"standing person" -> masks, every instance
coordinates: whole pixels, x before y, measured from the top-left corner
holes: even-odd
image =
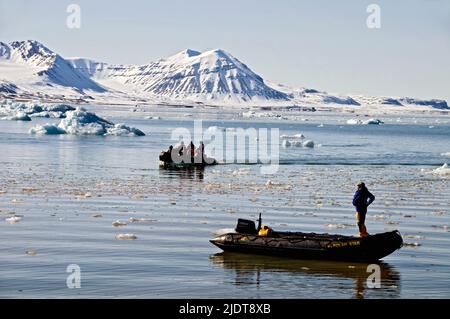
[[[201,160],[201,163],[204,163],[204,149],[205,147],[203,141],[200,141],[199,146],[197,149],[197,156],[200,156]]]
[[[357,185],[357,190],[354,195],[353,202],[354,207],[355,206],[356,210],[356,214],[357,224],[359,229],[360,237],[365,237],[369,235],[366,228],[365,223],[367,208],[375,199],[375,196],[371,193],[369,191],[366,186],[364,182],[359,182]]]
[[[193,142],[191,141],[188,147],[187,148],[187,156],[189,153],[191,163],[194,163],[195,150],[195,146]]]

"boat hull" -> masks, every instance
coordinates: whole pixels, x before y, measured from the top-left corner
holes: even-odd
[[[372,235],[362,238],[349,236],[308,234],[304,233],[278,233],[273,236],[267,237],[263,237],[251,234],[230,233],[218,237],[210,241],[216,246],[225,251],[244,253],[282,256],[301,259],[330,260],[336,260],[366,262],[377,261],[389,255],[402,246],[403,242],[401,235],[398,231]]]
[[[206,162],[200,163],[182,163],[168,162],[160,161],[160,167],[164,168],[173,169],[190,169],[203,168],[207,166],[210,166],[217,165],[217,162],[209,163],[204,163]]]

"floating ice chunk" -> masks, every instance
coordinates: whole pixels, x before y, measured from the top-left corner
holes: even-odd
[[[125,124],[119,123],[110,128],[107,128],[105,136],[107,135],[122,136],[145,136],[145,134],[140,130],[139,129],[127,126]]]
[[[46,124],[43,126],[38,125],[29,130],[29,134],[62,134],[85,135],[98,135],[105,136],[109,135],[122,136],[141,136],[146,135],[138,129],[126,126],[125,124],[115,124],[100,117],[93,113],[89,112],[82,108],[77,108],[76,110],[67,112],[65,117],[57,126],[53,124]]]
[[[3,118],[7,120],[20,121],[31,121],[31,118],[26,113],[22,112],[17,112],[17,113],[11,116]]]
[[[118,227],[125,226],[128,224],[125,222],[123,222],[119,220],[117,220],[113,222],[112,225],[114,227]]]
[[[280,139],[303,139],[306,137],[303,134],[299,133],[300,134],[288,135],[282,135],[281,134]]]
[[[274,186],[278,186],[281,184],[276,182],[275,182],[269,179],[266,183],[266,185],[265,183],[266,187],[270,188]]]
[[[308,140],[303,143],[303,147],[312,148],[314,148],[314,141],[310,140]]]
[[[30,250],[25,252],[26,254],[27,255],[32,256],[36,256],[37,254],[38,253],[34,250]]]
[[[148,116],[146,117],[144,118],[146,119],[155,120],[159,120],[162,118],[159,116]]]
[[[19,223],[22,219],[22,217],[18,216],[11,216],[13,217],[6,218],[5,221],[7,221],[7,222],[12,224],[17,223]]]
[[[363,122],[362,124],[367,125],[380,125],[384,124],[384,122],[378,119],[370,119],[368,120]]]
[[[373,119],[370,119],[363,121],[359,119],[350,119],[346,121],[346,124],[349,125],[380,125],[384,124],[384,122],[378,119],[371,118]]]
[[[445,152],[447,153],[441,153],[441,156],[446,157],[450,157],[450,152]]]
[[[241,168],[232,172],[232,175],[237,176],[248,175],[250,171],[250,169],[246,168]]]
[[[433,174],[438,175],[445,176],[450,175],[450,168],[449,168],[447,163],[446,163],[441,167],[437,168],[433,170]]]
[[[285,149],[286,148],[291,147],[291,142],[288,140],[283,140],[282,145]]]
[[[358,125],[362,124],[362,121],[358,119],[350,119],[346,121],[346,124],[351,125]]]
[[[225,132],[226,130],[226,128],[217,126],[210,126],[212,127],[208,127],[207,130],[210,133],[221,132]]]
[[[64,130],[60,128],[57,125],[48,123],[43,125],[38,125],[34,127],[33,127],[29,130],[29,134],[42,135],[50,135],[67,134]]]
[[[121,240],[133,240],[137,239],[137,236],[133,234],[132,234],[122,233],[124,234],[120,234],[116,235],[116,239]]]
[[[67,113],[65,112],[77,110],[76,109],[76,108],[70,105],[64,104],[55,104],[53,105],[47,105],[43,107],[45,111],[52,112]]]

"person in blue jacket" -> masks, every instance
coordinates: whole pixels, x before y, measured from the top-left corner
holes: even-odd
[[[357,185],[358,188],[354,195],[353,202],[354,207],[355,206],[356,210],[356,214],[357,224],[359,229],[360,237],[365,237],[369,235],[366,228],[365,223],[367,208],[375,199],[375,196],[371,193],[369,191],[366,186],[364,182],[359,182]]]

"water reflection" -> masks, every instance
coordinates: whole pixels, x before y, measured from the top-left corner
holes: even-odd
[[[234,285],[238,286],[249,285],[253,285],[259,288],[263,279],[265,283],[271,280],[280,280],[280,276],[292,275],[289,281],[298,280],[298,274],[304,277],[322,279],[316,281],[322,290],[323,286],[324,278],[344,279],[338,284],[343,288],[350,288],[353,292],[353,298],[361,299],[370,297],[373,298],[399,298],[400,294],[400,275],[393,266],[383,262],[379,263],[381,274],[381,288],[375,289],[368,288],[367,283],[367,278],[371,273],[367,272],[367,268],[368,264],[362,263],[337,262],[325,261],[302,260],[287,258],[280,258],[274,257],[224,252],[210,256],[211,262],[215,265],[234,272]],[[348,287],[348,278],[354,282]],[[315,291],[318,297],[321,297],[320,292]],[[267,276],[271,274],[275,276]]]
[[[200,167],[188,168],[178,169],[180,168],[169,168],[161,167],[159,168],[160,176],[162,177],[172,179],[198,180],[203,180],[204,178],[204,174],[205,168]]]

